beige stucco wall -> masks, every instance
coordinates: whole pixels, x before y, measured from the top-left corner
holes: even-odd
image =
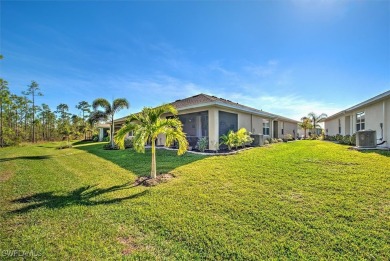
[[[252,121],[251,116],[250,114],[242,113],[237,113],[238,115],[238,129],[243,128],[244,128],[249,132],[251,132],[252,126]]]
[[[215,107],[208,107],[209,115],[209,148],[212,150],[216,149],[215,144],[217,142],[219,142],[219,111],[237,114],[238,116],[238,129],[243,128],[250,132],[254,134],[263,134],[263,118],[259,116],[253,115],[249,113],[240,112],[230,109]]]
[[[338,134],[338,122],[339,118],[335,118],[335,119],[325,121],[325,130],[328,130],[327,135],[332,136],[336,136],[334,135]],[[344,120],[344,116],[340,117],[342,119],[342,121]],[[342,129],[343,131],[343,128]]]
[[[296,136],[297,132],[297,124],[295,123],[288,122],[284,122],[284,136],[285,138],[287,134],[290,134],[293,138],[294,136],[294,132]]]
[[[294,136],[294,132],[292,131],[295,131],[295,137],[297,133],[297,124],[295,123],[283,121],[278,121],[278,128],[277,132],[278,136],[277,137],[282,139],[286,137],[287,134],[290,134],[293,138]],[[282,134],[282,129],[284,130],[283,133],[285,134]],[[273,134],[273,133],[274,132],[270,133]]]
[[[271,122],[273,121],[271,119],[243,112],[239,112],[235,110],[222,107],[214,106],[208,106],[204,107],[182,110],[178,114],[180,115],[199,112],[204,111],[208,111],[208,122],[209,128],[208,132],[209,140],[209,149],[214,150],[216,149],[216,143],[219,142],[219,111],[225,111],[223,112],[233,113],[238,115],[238,129],[243,128],[250,132],[254,134],[263,134],[263,119],[267,119]],[[285,122],[285,133],[288,133],[292,135],[292,130],[297,128],[295,123],[291,123]],[[165,135],[159,135],[157,141],[157,145],[165,145]],[[270,124],[270,134],[273,135],[272,124]],[[162,117],[168,116],[168,114],[164,114]]]
[[[252,130],[248,130],[253,134],[263,134],[263,119],[262,117],[253,115],[252,118]]]
[[[209,149],[212,150],[216,150],[216,146],[215,146],[219,141],[219,112],[218,108],[212,107],[210,107],[208,111],[209,129]]]
[[[385,112],[384,119],[385,117],[384,128],[384,138],[387,142],[387,146],[390,147],[390,99],[388,99],[385,103]]]
[[[333,119],[327,120],[325,122],[325,129],[328,129],[328,135],[332,136],[338,134],[338,119],[341,119],[341,135],[354,134],[356,131],[356,114],[360,112],[365,112],[365,130],[376,130],[378,139],[381,138],[381,132],[380,123],[383,123],[383,136],[384,140],[388,141],[387,146],[390,146],[390,98],[383,101],[380,101],[371,105],[359,108]],[[348,121],[348,115],[350,118]]]

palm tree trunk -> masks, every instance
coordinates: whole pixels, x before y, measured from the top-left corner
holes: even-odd
[[[156,151],[155,146],[155,140],[152,140],[152,155],[151,172],[151,178],[156,178],[156,160],[155,149]]]
[[[1,97],[0,104],[0,146],[3,147],[3,104],[2,99]]]
[[[110,139],[111,144],[111,148],[114,148],[114,143],[113,139],[114,133],[114,115],[112,115],[112,123],[111,127],[112,125],[112,130],[110,136],[111,136]]]
[[[316,129],[316,120],[317,119],[313,118],[313,132],[315,136],[317,134]]]

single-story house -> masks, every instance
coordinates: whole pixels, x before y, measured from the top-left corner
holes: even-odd
[[[384,146],[390,146],[390,90],[360,103],[354,106],[330,116],[325,121],[325,129],[326,135],[333,136],[338,134],[343,135],[353,135],[356,131],[365,130],[375,130],[376,132],[378,143],[383,143]]]
[[[253,134],[261,134],[266,137],[277,138],[285,138],[288,134],[295,138],[297,133],[297,125],[298,121],[246,106],[224,99],[204,94],[200,94],[173,102],[170,104],[175,106],[178,111],[178,117],[183,124],[183,130],[186,134],[191,147],[195,144],[200,137],[207,137],[209,141],[209,150],[216,150],[216,145],[222,135],[226,134],[230,130],[236,131],[241,128],[245,128]],[[115,129],[118,130],[128,117],[124,117],[115,120]],[[160,135],[156,145],[164,145],[165,141],[164,135]],[[168,114],[163,117],[170,117]]]

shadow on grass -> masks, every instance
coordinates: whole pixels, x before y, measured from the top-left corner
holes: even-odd
[[[138,176],[150,176],[151,156],[151,149],[146,149],[145,153],[136,153],[133,149],[119,150],[104,150],[102,144],[92,144],[87,146],[73,147],[77,149],[85,151],[112,162],[119,166],[132,172]],[[178,167],[206,158],[208,156],[187,153],[181,156],[177,156],[177,151],[170,151],[163,149],[156,149],[157,172],[160,174],[167,173]]]
[[[126,189],[129,189],[135,187],[135,185],[129,183],[125,183],[125,184],[114,186],[107,188],[94,188],[97,186],[95,185],[84,186],[69,192],[64,195],[55,195],[55,192],[51,191],[52,192],[37,193],[33,195],[13,200],[12,203],[30,203],[29,205],[13,211],[9,212],[11,214],[25,213],[34,209],[43,207],[47,208],[54,209],[62,208],[75,205],[88,206],[100,205],[104,205],[116,203],[126,200],[137,198],[146,194],[149,190],[145,190],[141,192],[124,197],[105,200],[92,200],[96,197],[110,192]]]
[[[78,141],[72,142],[73,147],[74,146],[87,144],[91,144],[95,143],[94,141],[90,140],[82,140]]]
[[[52,156],[50,155],[42,155],[38,156],[21,156],[9,158],[4,158],[0,159],[0,162],[10,161],[17,160],[43,160],[52,158]]]
[[[359,152],[364,153],[375,153],[383,156],[390,157],[390,151],[382,150],[363,150]]]

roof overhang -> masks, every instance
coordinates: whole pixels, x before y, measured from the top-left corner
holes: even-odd
[[[237,105],[224,103],[219,101],[211,101],[213,102],[208,102],[204,103],[185,106],[178,108],[177,109],[179,115],[183,112],[187,110],[199,109],[209,107],[216,106],[214,107],[236,110],[234,111],[242,112],[262,117],[273,120],[280,120],[288,122],[297,123],[298,123],[298,121],[277,115],[258,110],[249,108],[250,107],[244,107]],[[127,117],[123,117],[115,120],[114,122],[117,123],[125,122],[128,116]]]
[[[345,110],[341,111],[326,118],[326,120],[331,120],[344,115],[351,112],[362,108],[387,99],[390,98],[390,91],[388,91],[374,97],[367,100],[349,108]]]

